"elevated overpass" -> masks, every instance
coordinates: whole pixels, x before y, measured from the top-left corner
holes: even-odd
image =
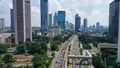
[[[77,65],[82,65],[82,62],[85,61],[87,62],[87,65],[92,66],[92,56],[88,50],[85,50],[85,56],[79,55],[68,55],[67,60],[71,59],[75,59],[80,60],[80,63]],[[67,61],[66,64],[65,68],[67,68]]]
[[[98,44],[98,47],[99,49],[104,48],[118,48],[118,44],[105,43],[102,43]]]

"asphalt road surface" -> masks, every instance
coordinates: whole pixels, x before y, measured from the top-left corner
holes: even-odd
[[[65,59],[67,48],[68,48],[70,44],[73,40],[75,36],[74,34],[71,38],[70,36],[70,39],[66,41],[66,42],[62,44],[62,47],[55,61],[55,65],[54,63],[53,68],[64,68],[65,66]]]

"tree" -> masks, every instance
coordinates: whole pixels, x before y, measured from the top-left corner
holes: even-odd
[[[55,57],[55,53],[54,52],[50,55],[53,57]]]
[[[0,54],[0,68],[4,68],[3,67],[5,64],[3,60],[2,62],[2,56]]]
[[[16,49],[17,51],[17,53],[24,53],[24,46],[25,45],[22,44],[18,45]]]
[[[93,54],[92,61],[92,62],[95,68],[105,68],[105,63],[100,56],[94,56]]]
[[[116,63],[115,63],[113,68],[120,68],[120,63],[118,62]]]
[[[2,60],[6,63],[11,63],[15,62],[15,58],[10,54],[6,54],[3,58]]]
[[[41,42],[43,43],[40,43],[42,50],[43,48],[46,54],[47,51],[47,44],[45,42]]]
[[[7,68],[12,68],[12,63],[16,61],[14,57],[10,54],[5,54],[5,56],[1,59],[4,61]]]
[[[17,48],[17,53],[24,53],[25,49],[24,51],[24,45],[26,45],[26,49],[29,50],[29,54],[33,54],[37,53],[43,55],[45,55],[47,51],[47,43],[43,42],[33,42],[35,43],[31,42],[26,42],[26,43],[18,45]]]
[[[1,43],[0,48],[0,54],[5,53],[6,53],[7,49],[7,46],[6,45],[2,45]]]
[[[58,45],[56,43],[52,43],[54,44],[51,44],[51,50],[54,51],[58,50]]]
[[[34,68],[46,68],[46,65],[47,61],[46,63],[47,59],[46,56],[41,55],[37,54],[35,54],[34,58],[32,60]]]

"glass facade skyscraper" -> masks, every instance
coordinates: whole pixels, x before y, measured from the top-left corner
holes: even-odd
[[[65,25],[66,15],[65,11],[58,11],[58,18],[57,16],[58,25],[59,25],[61,29],[65,29]]]
[[[10,9],[10,13],[11,19],[11,32],[14,33],[14,10],[12,9]]]
[[[81,22],[80,24],[81,20],[81,18],[77,13],[75,16],[75,32],[79,32],[80,26]]]
[[[118,29],[119,25],[118,27],[119,23],[119,19],[120,5],[120,0],[116,0],[114,1],[110,4],[109,17],[109,41],[113,43],[117,43],[118,41]]]
[[[49,28],[53,27],[52,26],[52,21],[53,17],[52,19],[52,14],[49,14],[49,18],[48,23]]]
[[[48,0],[40,0],[41,2],[41,32],[43,33],[47,32],[48,28]]]
[[[83,23],[83,31],[86,32],[88,31],[88,25],[87,27],[88,22],[87,18],[84,18]]]

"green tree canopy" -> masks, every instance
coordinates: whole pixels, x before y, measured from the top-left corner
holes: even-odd
[[[0,54],[5,53],[6,53],[7,49],[7,46],[2,44],[0,44]]]
[[[5,55],[2,60],[6,63],[11,63],[15,62],[15,58],[10,54],[5,54]]]
[[[46,56],[37,54],[35,54],[34,58],[32,60],[34,68],[46,68],[47,59]]]

